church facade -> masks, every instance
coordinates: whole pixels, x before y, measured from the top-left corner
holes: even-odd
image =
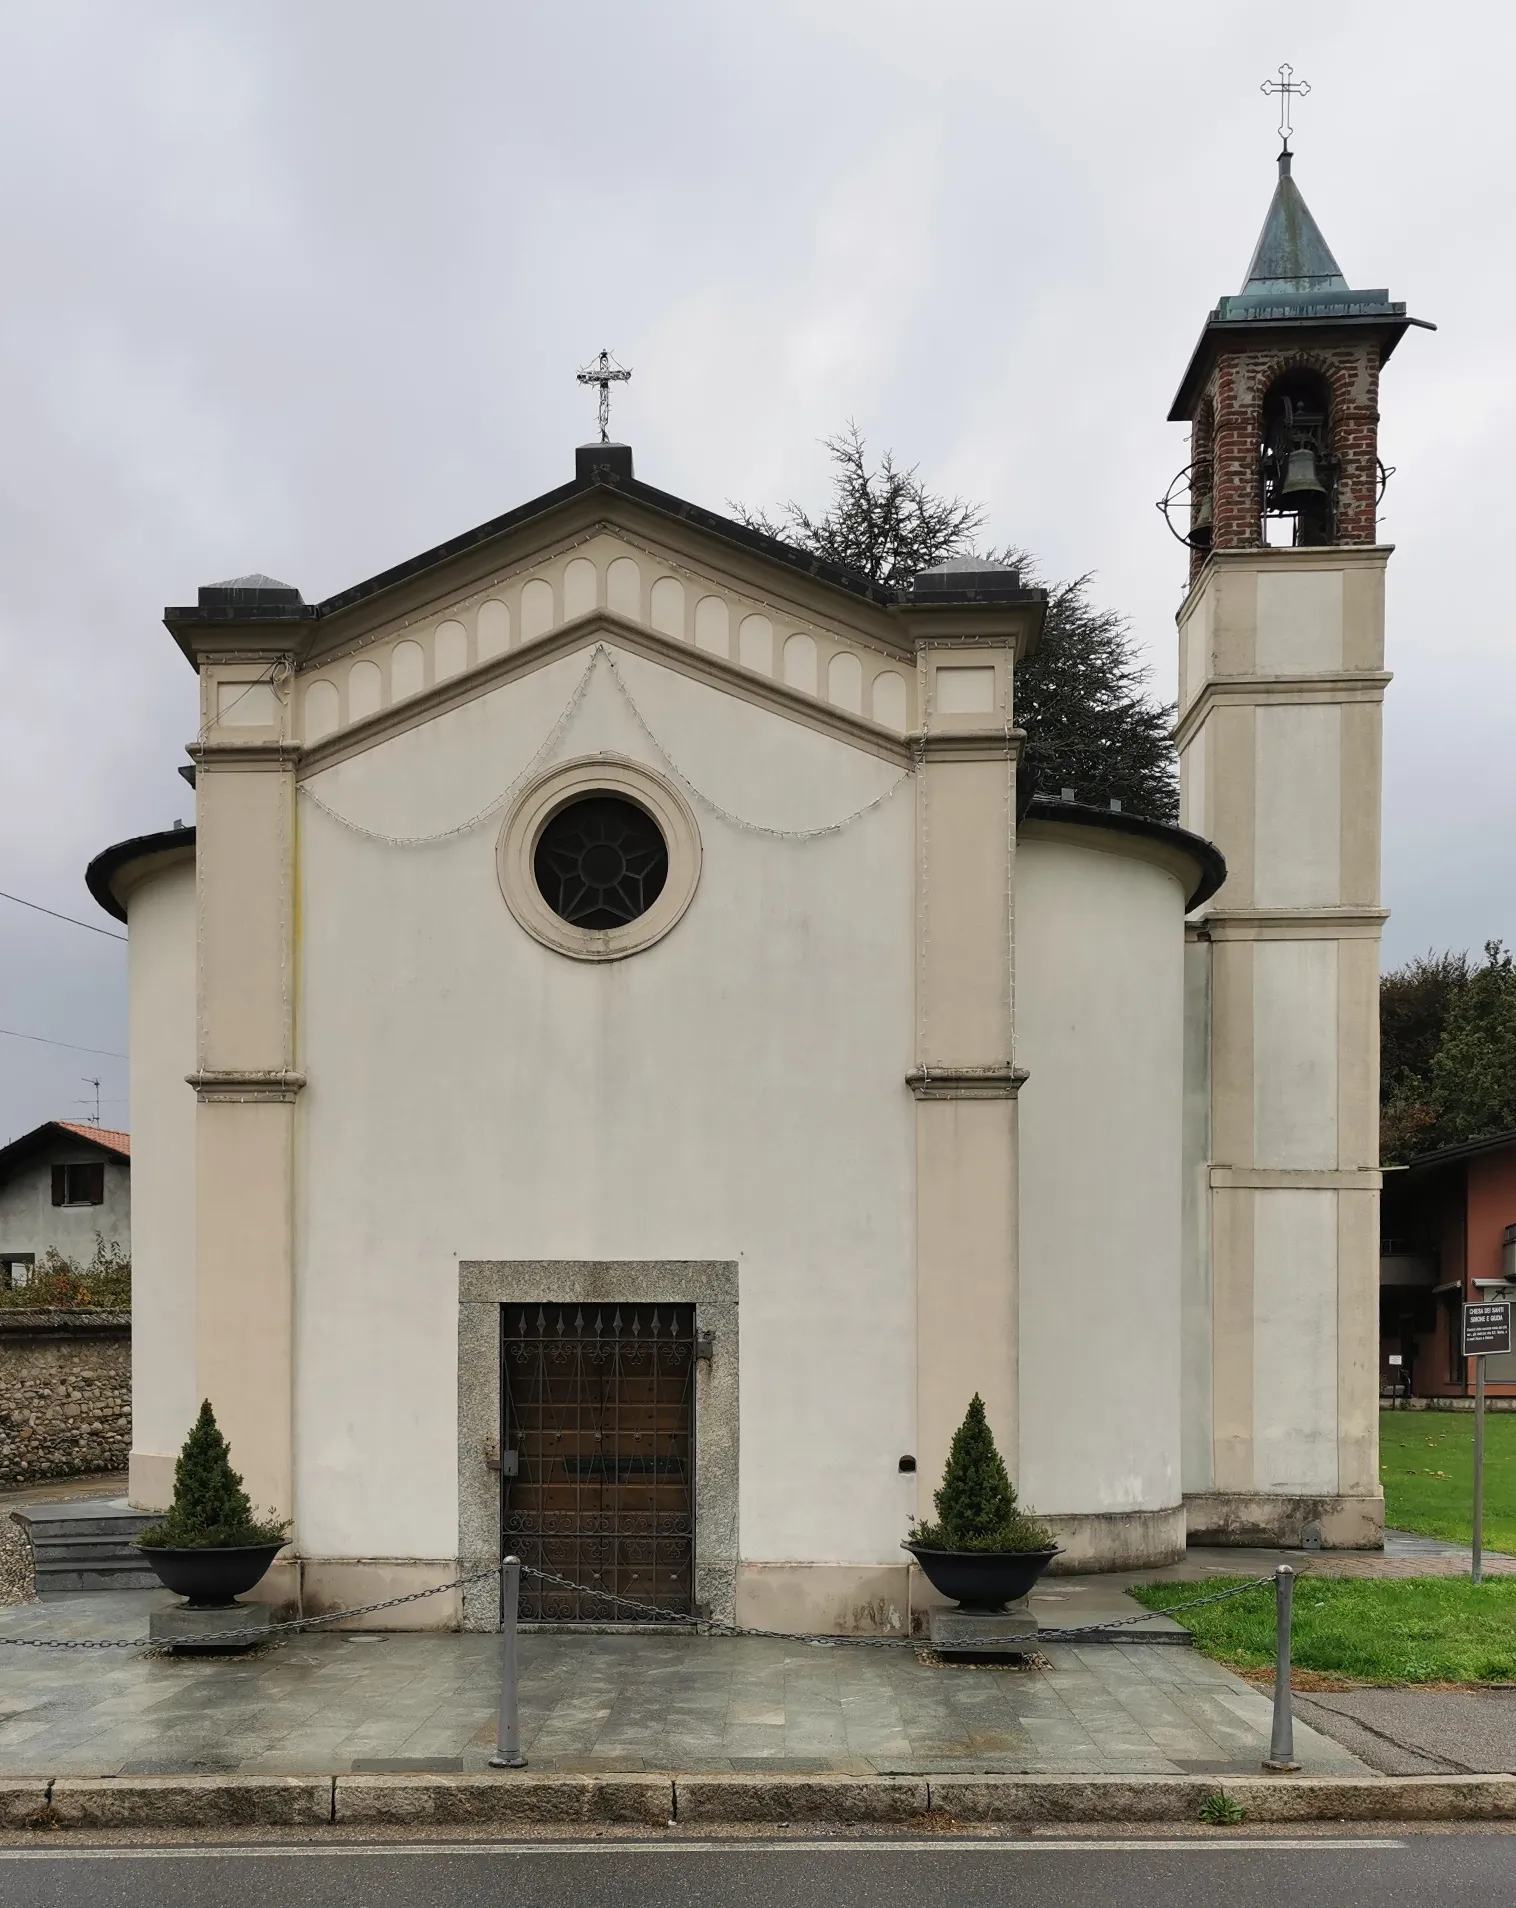
[[[1011,569],[949,563],[900,590],[873,585],[649,486],[620,444],[586,446],[564,487],[319,605],[264,576],[211,587],[165,621],[201,681],[195,826],[118,844],[91,864],[91,890],[130,929],[135,1282],[133,1501],[158,1507],[201,1397],[210,1397],[254,1501],[292,1520],[291,1541],[260,1594],[313,1610],[426,1590],[520,1553],[527,1615],[570,1621],[696,1611],[765,1628],[902,1630],[931,1598],[899,1544],[930,1503],[953,1430],[978,1390],[1025,1501],[1056,1527],[1067,1568],[1158,1564],[1193,1540],[1378,1542],[1376,1041],[1383,550],[1373,536],[1376,373],[1409,320],[1381,294],[1349,292],[1285,177],[1245,292],[1212,313],[1174,410],[1193,425],[1191,588],[1180,614],[1182,828],[1067,802],[1018,778],[1015,672],[1040,639],[1046,601]],[[487,1577],[396,1610],[391,1622],[493,1627],[498,1591]]]

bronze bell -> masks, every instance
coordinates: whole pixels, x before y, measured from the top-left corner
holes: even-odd
[[[1287,469],[1279,491],[1282,497],[1305,494],[1324,495],[1326,490],[1319,477],[1315,451],[1308,447],[1291,450],[1288,455]]]
[[[1195,510],[1192,523],[1192,533],[1207,532],[1212,529],[1214,519],[1212,494],[1208,491],[1199,498]]]

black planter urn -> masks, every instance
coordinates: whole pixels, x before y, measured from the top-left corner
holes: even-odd
[[[223,1548],[165,1548],[142,1546],[142,1555],[167,1589],[186,1599],[192,1607],[215,1607],[228,1605],[259,1582],[283,1545],[283,1541]]]
[[[1060,1550],[1056,1547],[1035,1551],[947,1551],[908,1542],[902,1546],[913,1555],[933,1588],[967,1610],[994,1612],[1027,1595]]]

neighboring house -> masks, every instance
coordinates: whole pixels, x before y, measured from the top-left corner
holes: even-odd
[[[78,1123],[49,1121],[0,1149],[0,1284],[25,1283],[33,1263],[51,1248],[70,1259],[87,1263],[95,1252],[97,1235],[129,1256],[131,1244],[130,1134]]]
[[[1516,1130],[1497,1135],[1433,1152],[1384,1173],[1380,1274],[1381,1384],[1387,1394],[1408,1388],[1413,1396],[1461,1398],[1474,1393],[1474,1363],[1461,1352],[1461,1308],[1464,1303],[1516,1297]],[[1485,1376],[1490,1396],[1516,1398],[1516,1355],[1489,1356]],[[1392,1355],[1403,1360],[1398,1368],[1389,1363]]]

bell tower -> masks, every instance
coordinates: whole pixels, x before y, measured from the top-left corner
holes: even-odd
[[[1378,1474],[1378,1020],[1381,764],[1386,547],[1376,541],[1380,370],[1414,320],[1383,290],[1351,289],[1295,183],[1285,129],[1276,188],[1242,288],[1209,314],[1169,415],[1191,426],[1189,590],[1179,612],[1181,820],[1223,849],[1229,878],[1189,926],[1190,1031],[1184,1289],[1184,1482],[1191,1542],[1321,1542],[1329,1547],[1375,1547],[1382,1539],[1383,1503]]]

